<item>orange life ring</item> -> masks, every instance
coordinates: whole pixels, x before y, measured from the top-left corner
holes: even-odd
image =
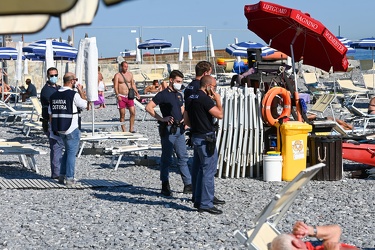
[[[268,124],[273,126],[277,123],[279,118],[284,117],[289,117],[291,113],[291,101],[290,92],[285,89],[286,88],[279,87],[275,87],[273,88],[272,88],[267,92],[263,98],[262,103],[262,116],[264,121]],[[272,115],[271,108],[272,102],[277,95],[279,95],[283,100],[283,111],[280,115],[280,116],[275,119]]]

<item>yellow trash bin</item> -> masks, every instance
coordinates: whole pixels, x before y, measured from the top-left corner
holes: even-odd
[[[306,169],[307,147],[307,143],[308,133],[312,131],[312,126],[306,123],[301,122],[297,121],[289,121],[282,124],[280,128],[281,134],[281,149],[283,159],[282,180],[287,181],[292,181],[299,172]]]

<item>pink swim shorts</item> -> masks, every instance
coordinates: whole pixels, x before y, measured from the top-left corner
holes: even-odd
[[[131,100],[127,98],[127,96],[118,95],[122,98],[120,99],[122,100],[118,101],[118,108],[120,109],[133,107],[134,105],[134,100]]]

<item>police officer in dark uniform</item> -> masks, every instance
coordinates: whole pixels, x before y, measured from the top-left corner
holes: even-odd
[[[190,95],[189,100],[184,116],[185,123],[189,126],[191,131],[194,150],[194,156],[192,170],[192,175],[193,197],[194,206],[200,212],[207,212],[213,214],[221,214],[222,210],[217,209],[214,205],[223,204],[226,202],[216,198],[214,195],[214,179],[217,169],[218,155],[216,147],[216,139],[214,118],[223,119],[223,112],[220,95],[215,91],[216,85],[216,80],[212,76],[206,75],[201,78],[200,83],[200,88],[196,94]]]
[[[210,75],[212,72],[212,65],[210,62],[206,61],[201,61],[197,63],[195,67],[195,79],[192,80],[189,84],[184,91],[184,95],[185,103],[187,103],[189,99],[188,99],[190,95],[195,94],[200,88],[200,79],[205,75]]]
[[[49,139],[50,151],[50,160],[51,174],[51,178],[55,179],[59,179],[60,171],[61,161],[63,154],[64,144],[62,140],[58,135],[54,135],[50,130],[49,125],[49,116],[48,111],[49,103],[51,95],[57,91],[61,87],[57,85],[58,77],[58,70],[54,67],[50,67],[47,71],[47,79],[48,79],[46,83],[43,87],[41,91],[40,97],[42,108],[42,122],[43,130],[45,134]]]
[[[172,194],[169,182],[169,167],[172,163],[173,148],[174,149],[178,160],[177,164],[180,170],[180,171],[184,185],[183,193],[192,193],[191,178],[190,170],[187,163],[188,161],[188,155],[185,140],[183,115],[184,111],[183,100],[182,94],[178,91],[181,89],[184,75],[178,70],[173,70],[170,74],[168,88],[156,94],[146,107],[146,111],[153,117],[157,119],[159,124],[159,132],[161,140],[162,150],[160,169],[160,178],[162,182],[162,188],[161,193],[166,196],[171,196]],[[162,113],[162,117],[153,110],[158,104]]]

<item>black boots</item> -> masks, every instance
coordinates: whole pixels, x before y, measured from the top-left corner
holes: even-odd
[[[162,187],[161,194],[165,196],[172,196],[172,192],[170,188],[169,181],[163,181],[162,183]]]

